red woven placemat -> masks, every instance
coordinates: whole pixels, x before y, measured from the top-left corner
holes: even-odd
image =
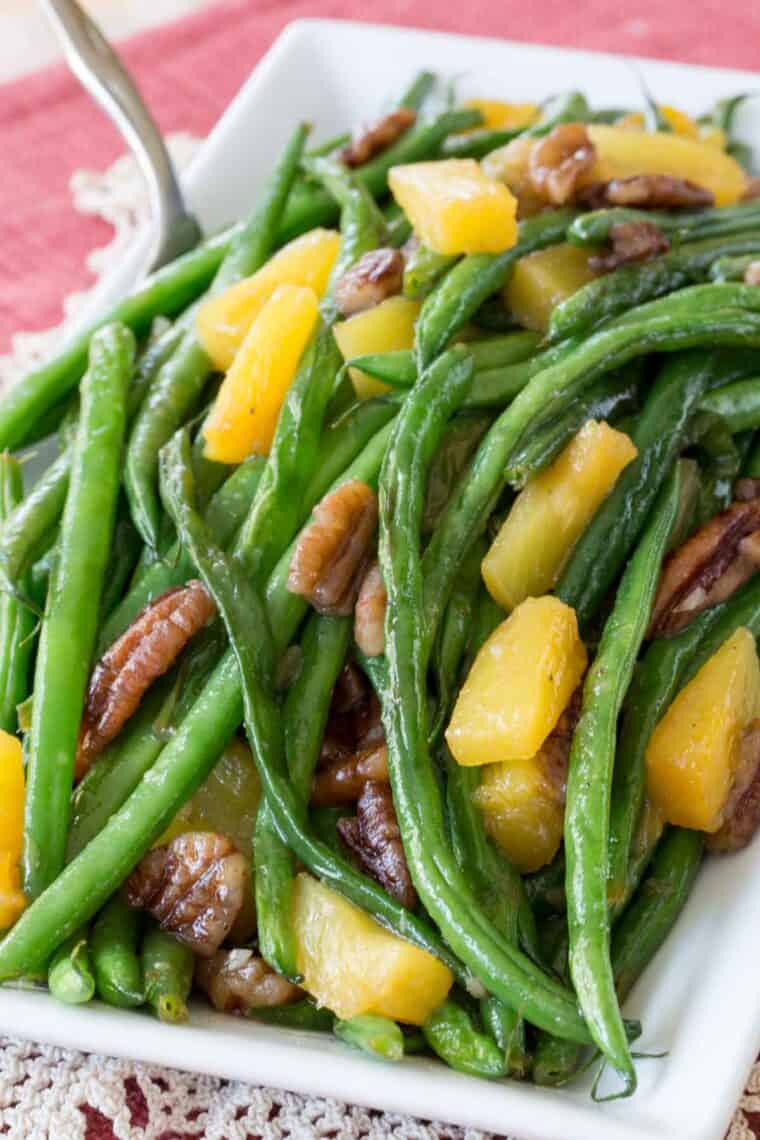
[[[429,0],[340,0],[315,4],[302,0],[227,0],[183,21],[137,36],[122,49],[163,129],[206,133],[259,59],[286,23],[298,17],[318,15],[372,20],[507,37],[732,66],[756,67],[760,40],[760,6],[743,0],[720,4],[717,0],[676,0],[667,6],[658,0],[642,0],[634,7],[625,0],[586,0],[581,7],[566,0],[472,0],[466,5]],[[88,250],[105,239],[103,223],[73,214],[67,182],[76,168],[101,169],[123,148],[114,130],[62,67],[54,67],[3,87],[0,102],[0,150],[3,172],[0,181],[0,353],[7,351],[12,332],[45,328],[60,321],[62,297],[88,281],[83,259]]]

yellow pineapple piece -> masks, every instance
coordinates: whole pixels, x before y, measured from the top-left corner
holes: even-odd
[[[444,254],[475,253],[479,252],[498,253],[512,247],[517,240],[516,201],[505,185],[486,176],[478,163],[472,159],[448,159],[393,167],[389,174],[389,185],[394,197],[406,214],[414,231],[423,243],[436,252]]]
[[[544,755],[540,752],[527,760],[511,760],[484,767],[481,783],[474,797],[483,814],[486,831],[521,873],[530,873],[549,863],[555,856],[562,840],[564,821],[564,803],[561,791],[552,780],[544,762]]]
[[[642,130],[634,116],[628,116],[626,121],[615,125],[587,124],[586,129],[596,151],[596,160],[580,181],[581,186],[639,175],[664,174],[688,180],[713,192],[716,206],[733,205],[741,199],[747,187],[747,175],[736,160],[706,139],[668,132],[649,132]],[[485,156],[482,165],[485,173],[504,182],[520,199],[522,216],[522,202],[536,196],[529,175],[530,156],[535,140],[520,137]]]
[[[718,831],[723,821],[723,814],[738,766],[741,734],[760,709],[760,669],[753,635],[745,628],[739,628],[712,656],[677,696],[653,732],[646,753],[649,794],[667,821],[683,827],[710,832]]]
[[[234,738],[227,746],[207,778],[177,815],[158,841],[157,845],[166,844],[177,835],[192,831],[216,831],[227,835],[243,853],[249,853],[252,845],[256,817],[261,797],[261,788],[257,770],[250,749],[241,739]]]
[[[527,598],[493,633],[480,650],[460,691],[446,734],[446,740],[453,756],[461,766],[474,766],[533,758],[555,726],[585,671],[587,660],[586,648],[580,638],[575,611],[554,597]]]
[[[415,325],[422,303],[399,296],[391,296],[374,307],[335,324],[334,335],[344,360],[348,360],[363,355],[411,349],[414,342]],[[389,390],[389,386],[356,368],[351,368],[349,372],[357,397],[361,399],[380,394]]]
[[[483,120],[480,128],[473,129],[516,130],[525,128],[533,124],[540,114],[540,107],[533,103],[510,103],[496,100],[473,98],[462,104],[466,108],[470,108],[480,111]]]
[[[294,931],[297,942],[297,965],[307,992],[342,1019],[364,1014],[375,1014],[419,1026],[446,997],[454,979],[448,968],[432,955],[382,928],[374,919],[327,886],[306,873],[299,873],[296,879],[293,904]]]
[[[315,327],[318,315],[318,298],[312,289],[280,284],[258,314],[220,388],[203,428],[206,458],[223,463],[239,463],[252,454],[266,455],[269,451],[282,404],[294,377],[304,350]]]
[[[196,324],[199,340],[217,369],[225,371],[231,367],[233,360],[254,320],[279,285],[286,284],[311,288],[320,298],[325,291],[340,248],[340,236],[337,232],[323,229],[314,229],[293,240],[273,255],[260,270],[208,300],[201,306],[196,317]]]
[[[504,608],[511,609],[527,597],[541,595],[554,588],[580,536],[624,469],[638,454],[630,437],[602,422],[588,421],[550,466],[529,481],[514,502],[482,564],[483,578],[490,593]]]
[[[589,268],[588,251],[568,243],[561,243],[546,249],[537,251],[518,260],[511,276],[504,289],[505,303],[519,323],[527,328],[542,332],[546,331],[553,308],[595,277],[595,272]]]
[[[596,150],[596,160],[582,180],[582,184],[625,178],[641,174],[664,174],[688,180],[712,192],[717,206],[733,205],[741,199],[747,187],[747,176],[734,158],[702,140],[668,132],[641,132],[600,124],[588,124],[587,130]]]
[[[15,736],[0,729],[0,930],[7,928],[14,923],[27,904],[21,888],[19,862],[22,852],[25,787],[21,741]]]

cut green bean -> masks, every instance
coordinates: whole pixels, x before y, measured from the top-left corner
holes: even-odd
[[[334,1033],[342,1041],[371,1055],[388,1061],[400,1061],[404,1055],[404,1036],[397,1023],[385,1017],[365,1013],[346,1020],[337,1020],[334,1025]]]
[[[85,1004],[91,1000],[95,991],[95,983],[90,958],[86,929],[80,929],[64,941],[53,956],[50,962],[47,979],[49,992],[56,999],[67,1004]]]
[[[4,591],[0,597],[0,729],[10,733],[16,732],[18,726],[17,707],[29,696],[31,663],[33,655],[37,620],[30,607],[9,591]],[[6,520],[23,496],[23,476],[18,460],[3,452],[0,456],[0,519]],[[27,575],[17,582],[20,594],[29,598],[34,592],[31,577]]]
[[[121,1008],[135,1008],[141,1006],[145,999],[141,962],[138,953],[138,945],[141,922],[140,912],[129,906],[118,893],[113,897],[96,918],[91,930],[90,945],[93,969],[98,995],[106,1003]]]
[[[176,1024],[185,1022],[188,1016],[187,1001],[191,990],[195,959],[192,951],[156,924],[151,921],[144,936],[141,949],[141,961],[146,1004],[151,1008],[161,1021]]]
[[[113,527],[119,483],[121,450],[126,418],[126,388],[133,361],[134,337],[124,326],[111,324],[92,337],[90,366],[82,388],[82,413],[72,456],[71,481],[63,516],[60,550],[41,630],[34,682],[34,701],[27,778],[23,862],[25,890],[34,899],[56,878],[63,865],[70,812],[69,803],[81,714],[95,640],[101,593]]]

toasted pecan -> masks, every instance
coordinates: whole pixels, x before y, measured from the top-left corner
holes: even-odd
[[[711,191],[688,180],[664,174],[642,174],[603,182],[596,182],[580,191],[578,199],[581,204],[593,209],[612,207],[625,207],[643,209],[662,209],[667,210],[705,208],[714,205],[714,196]]]
[[[532,145],[529,161],[529,175],[531,184],[536,193],[553,205],[563,205],[575,197],[579,181],[593,166],[596,154],[594,145],[584,125],[579,123],[567,123],[556,125],[547,136]]]
[[[357,804],[357,816],[340,819],[338,823],[338,831],[342,839],[357,857],[364,870],[373,877],[395,898],[404,906],[412,910],[416,904],[417,898],[408,868],[389,784],[369,780],[364,786]]]
[[[381,655],[385,648],[385,634],[384,627],[387,604],[387,595],[379,564],[375,559],[369,566],[362,580],[355,607],[354,635],[357,646],[367,657],[375,657]]]
[[[644,221],[613,223],[609,232],[611,249],[607,252],[589,256],[588,265],[592,270],[606,272],[614,270],[626,264],[643,262],[667,252],[670,247],[669,239],[655,224]]]
[[[670,635],[685,627],[694,616],[726,599],[754,574],[760,562],[760,499],[756,498],[736,502],[703,525],[680,547],[669,556],[664,565],[653,607],[649,636]]]
[[[128,719],[133,715],[149,687],[170,668],[187,644],[214,616],[216,607],[201,581],[193,580],[183,587],[172,589],[145,607],[126,631],[105,653],[93,671],[85,701],[76,758],[76,777],[81,778],[94,759],[117,735]]]
[[[215,953],[230,931],[243,906],[244,893],[249,887],[248,861],[226,836],[210,832],[186,832],[174,838],[168,846],[153,848],[141,861],[126,882],[127,898],[131,906],[146,909],[161,925],[200,956],[209,957]]]
[[[374,307],[389,297],[401,293],[404,267],[404,257],[399,249],[382,247],[366,253],[337,280],[334,289],[334,298],[339,312],[344,318]]]
[[[354,168],[364,164],[391,145],[415,123],[417,115],[413,108],[399,107],[362,131],[341,151],[339,157],[345,165]]]
[[[262,958],[255,956],[252,950],[244,948],[215,951],[212,957],[200,961],[196,967],[195,980],[206,993],[216,1009],[225,1012],[247,1013],[251,1010],[276,1007],[288,1004],[302,997],[303,991],[273,970]]]
[[[312,783],[310,802],[316,806],[332,806],[354,803],[359,799],[368,780],[384,783],[388,782],[387,746],[383,743],[371,748],[357,752],[347,758],[318,769]]]
[[[346,615],[352,612],[367,561],[378,518],[378,504],[375,492],[365,483],[352,478],[324,497],[314,510],[313,520],[301,533],[290,566],[287,585],[290,592],[305,597],[321,614]]]

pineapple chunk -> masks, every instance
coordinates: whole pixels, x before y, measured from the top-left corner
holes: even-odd
[[[334,336],[345,361],[361,355],[411,349],[414,343],[415,325],[422,303],[399,296],[392,296],[374,307],[338,323],[334,327]],[[357,397],[361,399],[380,394],[389,390],[389,386],[352,367],[349,372]]]
[[[588,251],[568,243],[562,243],[543,250],[539,250],[520,259],[504,289],[505,303],[519,323],[529,329],[544,332],[548,327],[552,309],[593,278],[595,274],[588,265]]]
[[[408,217],[413,229],[422,242],[434,251],[443,254],[478,253],[498,253],[512,247],[517,240],[516,201],[506,186],[486,176],[474,159],[449,159],[394,167],[389,172],[389,185],[394,197]]]
[[[446,734],[446,739],[453,756],[461,766],[475,766],[510,761],[526,761],[533,758],[555,726],[585,671],[587,660],[586,648],[580,638],[575,611],[554,596],[526,599],[492,634],[478,653],[458,697]]]
[[[601,124],[589,124],[585,127],[596,150],[596,160],[580,181],[582,186],[644,174],[665,174],[689,180],[709,190],[714,194],[716,206],[733,205],[742,198],[747,187],[747,176],[735,159],[705,139],[688,137],[678,133],[642,131],[631,118],[626,122],[612,126]],[[491,177],[503,181],[522,200],[533,193],[529,172],[530,155],[535,140],[519,137],[508,144],[491,152],[483,161],[483,171]]]
[[[588,421],[550,466],[529,481],[514,502],[482,564],[483,579],[493,598],[506,609],[511,609],[528,597],[542,595],[554,587],[580,536],[624,469],[637,455],[636,447],[627,435],[609,427],[606,422]]]
[[[483,814],[486,831],[521,873],[530,873],[546,865],[554,858],[562,840],[564,820],[564,805],[561,792],[548,776],[543,754],[540,750],[536,755],[527,760],[502,762],[484,767],[481,783],[474,797]]]
[[[323,229],[314,229],[293,240],[273,255],[260,270],[208,300],[201,306],[196,317],[198,339],[217,369],[224,371],[229,369],[253,321],[279,285],[288,284],[311,288],[320,298],[325,291],[340,248],[340,236],[337,232]]]
[[[740,628],[721,646],[677,696],[653,732],[646,753],[649,794],[667,821],[683,827],[710,832],[719,830],[738,765],[740,740],[744,730],[760,709],[760,672],[754,638],[747,628]]]
[[[12,925],[26,906],[26,900],[21,888],[19,864],[22,849],[25,785],[21,741],[15,736],[0,729],[0,931]]]
[[[250,328],[236,357],[220,388],[203,428],[206,458],[228,464],[241,462],[252,454],[267,455],[271,445],[281,407],[318,318],[318,298],[312,289],[280,284],[266,303]]]
[[[596,149],[596,160],[583,179],[583,184],[625,178],[640,174],[665,174],[689,180],[709,190],[714,194],[716,206],[733,205],[741,199],[747,187],[747,176],[735,159],[698,138],[685,137],[681,134],[661,132],[637,132],[618,127],[599,124],[589,124],[586,129]]]
[[[509,103],[496,100],[474,98],[464,102],[463,107],[479,110],[483,120],[480,128],[472,128],[476,131],[481,129],[498,130],[521,130],[533,124],[540,114],[540,108],[537,104],[529,103]]]
[[[371,917],[330,888],[306,873],[299,873],[296,879],[293,904],[294,930],[297,943],[297,966],[303,977],[302,985],[317,1001],[343,1019],[365,1014],[374,1014],[416,1025],[423,1024],[432,1011],[446,998],[454,979],[448,968],[432,955],[384,929]]]
[[[193,796],[179,811],[156,845],[165,845],[178,835],[191,831],[216,831],[227,835],[241,852],[248,853],[251,849],[257,812],[261,796],[261,787],[257,769],[250,750],[242,740],[234,737],[222,754],[209,775]]]

